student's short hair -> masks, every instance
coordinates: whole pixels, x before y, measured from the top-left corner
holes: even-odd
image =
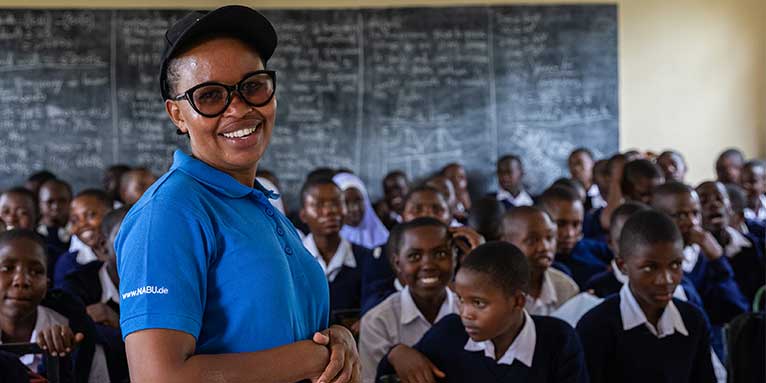
[[[399,170],[395,170],[388,173],[384,176],[383,181],[396,177],[401,177],[408,181],[407,176],[403,171]]]
[[[491,283],[500,288],[509,296],[513,295],[518,291],[527,292],[528,290],[530,275],[530,269],[526,257],[520,249],[510,243],[503,241],[492,241],[481,245],[472,250],[462,261],[460,270],[469,270],[487,275]]]
[[[509,161],[516,161],[519,165],[520,167],[524,167],[522,162],[521,157],[515,154],[507,154],[502,156],[497,160],[497,167],[499,167],[501,163]]]
[[[456,162],[452,162],[442,167],[440,171],[437,173],[440,175],[444,175],[446,176],[447,169],[451,168],[452,167],[458,167],[465,168],[461,164]]]
[[[729,197],[730,204],[732,211],[735,215],[739,215],[743,214],[744,210],[747,206],[747,201],[745,192],[743,188],[738,185],[731,183],[726,183],[725,187]]]
[[[28,182],[37,182],[41,183],[51,179],[53,179],[57,178],[55,174],[48,170],[40,170],[30,175],[27,179]]]
[[[113,201],[106,191],[101,189],[93,188],[89,188],[91,189],[86,189],[78,193],[72,200],[82,197],[90,197],[95,199],[109,210],[113,209]]]
[[[42,254],[45,255],[47,250],[47,246],[45,241],[43,237],[39,234],[33,230],[29,229],[23,229],[16,228],[6,231],[0,233],[0,247],[2,247],[9,243],[9,242],[21,239],[25,239],[29,240],[33,242],[40,247]]]
[[[403,245],[404,235],[407,231],[422,227],[437,227],[443,229],[446,235],[449,236],[449,229],[447,225],[437,219],[430,217],[420,217],[410,221],[397,224],[392,228],[387,241],[386,249],[387,253],[386,255],[393,266],[394,260],[394,256],[401,251],[401,246]]]
[[[516,206],[511,208],[506,212],[502,218],[500,227],[503,233],[506,229],[506,226],[510,224],[509,220],[510,221],[521,219],[537,214],[541,214],[545,216],[549,216],[547,212],[539,207],[535,206]]]
[[[404,200],[404,204],[405,206],[412,196],[418,193],[431,192],[439,196],[444,201],[445,205],[448,205],[447,197],[446,197],[437,189],[432,186],[425,184],[416,187],[410,190],[406,196]]]
[[[629,201],[622,204],[616,209],[615,209],[610,218],[610,235],[612,234],[611,229],[617,226],[617,221],[621,219],[626,219],[638,212],[645,211],[652,208],[643,203],[635,201]]]
[[[654,209],[644,210],[634,214],[626,221],[619,239],[619,250],[620,256],[624,259],[634,255],[639,247],[660,243],[673,243],[681,246],[682,240],[682,236],[680,231],[672,219],[666,214]]]
[[[766,161],[755,159],[747,161],[743,166],[743,169],[749,169],[760,168],[766,171]]]
[[[593,169],[594,174],[601,174],[607,176],[610,174],[609,161],[608,159],[601,159],[596,161],[595,161]]]
[[[551,185],[551,187],[567,187],[573,190],[577,193],[579,189],[587,192],[583,184],[579,181],[571,178],[561,177],[554,181]]]
[[[632,190],[634,185],[641,179],[652,179],[663,178],[662,172],[656,164],[646,159],[636,159],[625,164],[621,185],[622,189],[627,192]]]
[[[661,153],[657,158],[659,159],[661,157],[665,156],[669,156],[678,158],[683,165],[686,166],[686,162],[684,156],[679,152],[675,150],[666,150]]]
[[[718,158],[716,162],[719,162],[725,158],[732,157],[736,157],[742,162],[744,162],[744,155],[739,149],[733,148],[729,148],[725,150],[718,156]]]
[[[122,222],[130,209],[131,206],[124,205],[117,209],[112,210],[107,213],[104,217],[102,221],[101,228],[102,234],[107,237],[111,234],[112,230]]]
[[[135,167],[124,172],[120,174],[120,178],[118,183],[119,189],[123,189],[126,185],[132,175],[139,172],[144,173],[148,173],[154,175],[154,174],[149,168],[145,167]]]
[[[580,153],[585,153],[592,161],[594,158],[593,152],[589,149],[584,147],[578,147],[571,152],[568,158],[568,160],[572,158],[576,155]]]
[[[40,186],[40,187],[38,191],[38,199],[39,197],[39,190],[40,190],[47,185],[58,185],[64,187],[72,198],[73,194],[73,191],[71,185],[67,182],[63,180],[57,178],[53,178],[43,182]]]
[[[314,180],[320,180],[331,179],[338,173],[334,169],[327,167],[320,167],[314,169],[307,174],[306,178],[306,182]]]
[[[28,199],[32,206],[33,220],[37,221],[36,220],[39,215],[38,199],[34,192],[22,186],[16,186],[7,190],[0,194],[0,195],[15,194],[20,195],[25,198]]]
[[[676,181],[670,181],[655,187],[653,193],[655,201],[661,198],[671,196],[675,196],[690,193],[696,193],[695,189],[691,186],[682,182]]]
[[[626,157],[625,156],[625,155],[621,153],[617,153],[613,155],[607,160],[607,172],[611,174],[613,172],[613,168],[616,166],[619,161],[624,161]]]
[[[313,178],[307,178],[307,179],[302,186],[300,192],[300,199],[301,207],[304,207],[305,201],[312,189],[319,186],[326,185],[330,185],[334,186],[340,190],[336,183],[333,181],[332,177],[317,177]]]
[[[484,237],[487,241],[498,240],[502,234],[500,229],[504,215],[506,211],[505,206],[493,196],[485,196],[480,199],[471,207],[468,219],[468,225],[474,229]]]
[[[552,186],[544,191],[538,198],[538,205],[547,212],[552,205],[557,202],[578,203],[583,203],[576,191],[570,187],[562,186]]]

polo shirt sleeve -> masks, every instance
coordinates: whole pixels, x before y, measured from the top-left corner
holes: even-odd
[[[215,238],[208,222],[190,206],[183,206],[167,199],[152,199],[127,216],[123,223],[115,244],[120,280],[121,311],[120,320],[123,338],[134,332],[146,329],[170,329],[185,332],[198,339],[205,305],[208,268],[215,250]]]

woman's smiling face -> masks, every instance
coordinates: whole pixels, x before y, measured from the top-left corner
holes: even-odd
[[[249,178],[252,172],[252,178],[247,182],[252,185],[255,170],[269,143],[273,129],[276,109],[276,101],[273,97],[266,105],[255,107],[246,104],[235,91],[230,104],[221,115],[214,117],[205,117],[196,112],[185,98],[179,101],[166,100],[166,109],[175,125],[183,132],[189,134],[192,152],[195,157],[212,166],[233,176],[242,182],[242,177]],[[251,72],[265,69],[259,54],[251,47],[238,39],[227,37],[215,37],[201,42],[174,59],[169,66],[178,79],[171,91],[173,97],[199,84],[211,81],[229,85],[235,85]]]

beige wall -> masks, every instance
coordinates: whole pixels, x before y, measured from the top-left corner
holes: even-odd
[[[621,148],[638,148],[656,150],[675,148],[685,155],[690,166],[689,181],[696,182],[713,176],[713,162],[717,154],[726,147],[739,147],[749,156],[766,156],[766,0],[618,0],[619,13],[620,101]],[[584,3],[605,1],[521,1],[513,0],[483,1],[461,0],[262,0],[245,2],[261,8],[361,7],[467,5],[521,3]],[[230,2],[198,0],[82,0],[22,1],[0,1],[0,7],[129,8],[210,8]]]

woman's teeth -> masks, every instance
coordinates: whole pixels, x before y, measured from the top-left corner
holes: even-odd
[[[257,125],[256,127],[248,128],[243,129],[228,133],[224,133],[223,136],[229,138],[239,138],[243,137],[248,136],[253,133],[257,130]]]
[[[437,277],[428,277],[426,278],[422,278],[420,279],[421,283],[426,284],[434,284],[439,282],[439,278]]]

